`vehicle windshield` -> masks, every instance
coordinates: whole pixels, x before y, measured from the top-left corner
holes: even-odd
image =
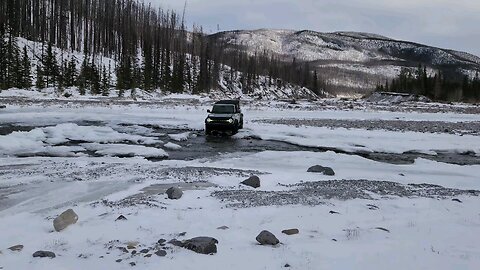
[[[219,114],[231,114],[235,112],[235,106],[233,105],[214,105],[213,108],[212,113]]]

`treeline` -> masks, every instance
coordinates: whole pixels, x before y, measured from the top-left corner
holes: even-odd
[[[375,89],[378,91],[385,91],[423,95],[435,100],[452,101],[466,101],[468,102],[480,100],[480,83],[479,72],[472,78],[467,75],[461,75],[456,72],[450,73],[438,71],[434,74],[428,74],[426,67],[419,65],[417,69],[403,68],[397,78],[386,82],[385,85],[380,85]]]
[[[0,2],[0,32],[2,39],[0,55],[0,66],[8,68],[1,74],[0,88],[7,89],[12,87],[29,88],[34,80],[36,88],[55,87],[62,89],[66,87],[77,86],[83,94],[87,90],[94,94],[106,94],[111,86],[123,90],[139,88],[146,90],[160,89],[175,92],[203,93],[219,87],[219,80],[221,75],[228,72],[232,79],[241,80],[244,93],[251,93],[257,86],[260,77],[269,79],[271,85],[283,86],[293,84],[305,87],[319,93],[323,85],[321,78],[310,66],[295,61],[287,63],[265,52],[247,53],[243,49],[225,45],[204,35],[201,27],[193,26],[193,31],[187,31],[184,16],[172,11],[157,9],[142,2],[131,0],[9,0]],[[15,41],[16,36],[43,44],[38,48],[19,48]],[[75,58],[72,52],[81,52],[86,56],[81,59]],[[105,62],[106,58],[114,60],[109,67]],[[27,49],[34,58],[28,59]],[[55,49],[60,48],[60,56]]]

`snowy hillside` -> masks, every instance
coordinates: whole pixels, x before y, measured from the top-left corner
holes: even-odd
[[[276,30],[260,29],[262,30],[221,32],[212,36],[213,38],[220,39],[231,45],[241,45],[251,52],[267,50],[290,59],[294,58],[312,63],[325,73],[329,83],[343,86],[370,89],[380,82],[396,76],[400,71],[401,67],[416,67],[421,64],[433,69],[440,67],[445,68],[461,69],[464,73],[469,74],[480,69],[480,58],[471,54],[427,46],[411,42],[395,40],[375,34],[348,32],[322,33],[310,31]],[[337,73],[339,77],[336,77],[330,73]]]
[[[267,78],[264,76],[259,76],[258,81],[254,82],[254,88],[247,93],[241,79],[243,73],[235,72],[234,78],[230,78],[231,68],[226,65],[222,65],[218,82],[218,87],[210,91],[210,93],[204,93],[204,96],[208,96],[212,98],[231,98],[268,100],[277,99],[315,99],[330,96],[324,91],[320,91],[318,95],[306,88],[287,83],[281,86],[275,84],[267,83]],[[34,91],[11,89],[0,95],[1,96],[21,96],[35,98],[59,98],[70,97],[82,99],[76,86],[59,91],[52,88]],[[32,61],[31,73],[34,81],[37,75],[36,65],[40,61],[42,53],[47,48],[40,43],[31,41],[23,38],[16,38],[17,45],[20,49],[26,47],[28,56]],[[108,96],[119,97],[119,91],[113,87],[117,81],[117,76],[115,70],[118,64],[116,60],[110,57],[105,57],[100,55],[93,60],[100,70],[104,69],[110,72],[112,89],[109,92]],[[162,96],[168,95],[174,92],[169,89],[155,89],[151,91],[144,91],[136,88],[134,91],[126,91],[123,98],[128,99],[156,100]],[[81,52],[67,52],[53,46],[54,54],[58,63],[62,63],[65,60],[74,59],[78,72],[86,56]],[[140,65],[143,61],[143,57],[140,51],[136,59]],[[87,99],[95,96],[88,92],[82,98]],[[192,94],[187,90],[183,94]]]

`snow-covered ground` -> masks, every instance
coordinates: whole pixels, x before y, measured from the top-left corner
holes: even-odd
[[[474,132],[449,132],[428,125],[479,124],[480,114],[465,114],[478,109],[469,105],[409,104],[415,111],[401,111],[402,104],[373,107],[361,102],[345,104],[338,100],[310,103],[260,102],[251,100],[244,103],[245,128],[231,138],[206,138],[202,132],[206,109],[214,102],[206,97],[178,96],[160,97],[154,101],[122,102],[111,99],[53,100],[49,97],[27,98],[13,102],[11,94],[0,101],[8,101],[7,108],[0,111],[0,269],[131,269],[133,264],[140,269],[347,269],[478,269],[480,265],[480,212],[479,208],[480,136]],[[188,239],[198,236],[209,236],[218,240],[218,253],[205,256],[170,244],[159,246],[158,239]],[[308,122],[321,120],[364,121],[387,121],[390,126],[405,122],[426,126],[425,132],[377,127],[344,127],[317,125]],[[70,207],[79,215],[79,221],[59,233],[53,230],[52,220]],[[258,245],[255,238],[263,229],[274,233],[281,243],[273,247]],[[396,156],[418,153],[419,157],[410,162],[371,159],[365,153]],[[327,166],[335,170],[335,177],[306,172],[313,165]],[[164,191],[171,186],[179,186],[185,192],[180,200],[169,200]],[[253,174],[260,176],[261,187],[255,190],[239,183]],[[446,153],[453,158],[468,158],[470,165],[459,165],[453,161],[438,162],[435,158]],[[36,250],[53,251],[57,256],[53,259],[32,258]],[[298,227],[300,234],[287,236],[280,231]],[[7,248],[20,244],[24,246],[21,251],[12,251]],[[162,248],[167,252],[164,258],[153,253]],[[115,221],[122,214],[127,220]],[[129,245],[136,249],[123,250]]]

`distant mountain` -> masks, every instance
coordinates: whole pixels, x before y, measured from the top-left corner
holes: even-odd
[[[356,91],[361,92],[370,90],[380,83],[384,83],[386,79],[391,79],[398,75],[402,67],[416,68],[419,64],[427,66],[430,73],[440,70],[473,76],[475,72],[480,70],[480,58],[468,53],[434,47],[407,41],[395,40],[384,36],[366,33],[348,32],[323,33],[310,31],[276,30],[262,29],[260,30],[251,30],[222,32],[212,35],[211,38],[222,41],[229,45],[239,45],[251,53],[267,50],[283,57],[288,60],[295,59],[308,62],[319,70],[323,77],[334,91]]]

